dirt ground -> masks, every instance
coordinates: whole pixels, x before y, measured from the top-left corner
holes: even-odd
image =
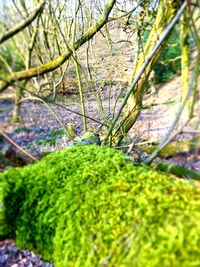
[[[1,108],[0,119],[0,127],[19,145],[30,151],[33,155],[37,156],[43,152],[52,151],[65,148],[72,142],[66,135],[58,134],[69,122],[73,124],[77,134],[81,135],[83,131],[82,117],[74,113],[52,104],[47,107],[40,103],[29,100],[22,103],[21,112],[23,119],[21,123],[13,124],[9,123],[12,114],[13,98],[0,99]],[[160,141],[167,131],[171,124],[180,104],[180,77],[177,77],[167,84],[160,86],[157,94],[147,95],[144,101],[144,105],[154,104],[150,107],[142,111],[138,120],[129,133],[126,138],[126,143],[149,141]],[[179,155],[167,160],[170,162],[188,167],[195,170],[200,171],[200,158],[198,146],[196,150],[186,154]],[[189,138],[197,134],[199,127],[199,106],[197,106],[196,115],[192,122],[184,127],[182,132],[175,139]],[[86,103],[87,111],[88,116],[102,123],[101,115],[98,109],[98,102],[91,96],[89,96]],[[80,107],[76,100],[77,96],[62,100],[57,101],[63,106],[76,112],[81,112]],[[107,88],[102,93],[102,102],[107,115],[109,103],[107,95]],[[89,119],[88,120],[88,128],[96,129],[99,124]],[[177,129],[185,122],[184,117],[182,117]],[[0,142],[2,150],[6,140]],[[190,132],[195,129],[194,133]],[[52,133],[58,133],[57,135]],[[120,101],[117,106],[119,106]]]

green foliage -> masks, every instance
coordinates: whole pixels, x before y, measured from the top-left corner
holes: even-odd
[[[16,49],[12,44],[11,41],[7,41],[4,45],[0,46],[0,54],[10,67],[13,71],[19,71],[25,68],[25,66],[24,61],[20,58],[18,53]],[[1,65],[0,68],[0,72],[5,70],[3,70],[1,69]]]
[[[162,52],[158,62],[155,65],[153,69],[154,70],[155,78],[155,84],[166,82],[172,78],[176,74],[181,71],[181,57],[180,59],[181,54],[180,41],[180,36],[179,29],[175,28],[171,33],[168,40],[166,45]],[[148,37],[149,33],[147,30],[142,37],[142,42],[145,43]]]
[[[16,127],[18,128],[14,129],[13,133],[15,134],[26,133],[30,133],[31,131],[31,129],[23,126],[19,126],[21,127]]]
[[[4,224],[0,223],[1,227],[0,238],[4,233],[1,226],[9,226],[6,231],[6,236],[15,237],[17,243],[20,247],[32,249],[38,253],[42,254],[43,258],[54,262],[56,267],[71,266],[101,266],[168,267],[190,267],[199,266],[200,250],[200,206],[199,189],[195,189],[191,184],[182,180],[174,180],[167,176],[143,166],[134,167],[132,163],[126,161],[123,153],[106,147],[92,146],[76,146],[64,151],[52,153],[36,164],[30,165],[20,169],[11,169],[5,173],[0,175],[1,186],[0,197],[3,203],[3,207],[0,218],[4,218]]]
[[[159,60],[154,67],[155,77],[155,83],[160,83],[168,81],[170,79],[181,70],[181,60],[180,55],[181,57],[180,38],[179,32],[178,30],[174,30],[170,35],[166,46],[163,51]]]
[[[36,144],[39,145],[55,145],[58,140],[59,139],[61,138],[66,134],[64,130],[62,129],[58,130],[51,131],[51,133],[47,136],[40,137],[36,139]]]

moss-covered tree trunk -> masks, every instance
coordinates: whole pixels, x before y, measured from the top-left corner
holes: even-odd
[[[182,100],[183,102],[187,94],[189,86],[189,27],[187,19],[187,16],[186,11],[182,18],[181,25],[181,52],[181,70],[182,88]],[[189,118],[190,110],[190,101],[189,99],[186,105],[186,108],[184,112],[184,116],[187,120]]]
[[[20,103],[22,96],[22,91],[23,91],[21,87],[19,86],[17,86],[16,89],[15,101],[13,111],[12,117],[11,121],[14,123],[20,122],[21,118],[20,120],[20,111],[21,101]]]
[[[145,86],[148,79],[149,75],[160,56],[166,42],[166,38],[165,41],[162,43],[157,51],[151,59],[148,65],[135,86],[134,90],[131,94],[128,100],[127,104],[127,108],[125,113],[120,123],[115,128],[113,132],[112,143],[118,144],[122,140],[124,136],[131,128],[137,119],[141,109],[142,99],[146,89]],[[150,34],[142,52],[139,56],[133,73],[132,80],[135,78],[144,62],[146,58],[152,50],[158,41],[161,35],[169,24],[173,18],[178,8],[178,0],[174,1],[175,0],[161,0],[158,9],[156,19]]]

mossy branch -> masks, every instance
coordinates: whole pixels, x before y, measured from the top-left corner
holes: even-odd
[[[189,152],[200,148],[200,137],[199,135],[194,137],[186,139],[175,141],[172,142],[167,144],[162,150],[158,152],[157,156],[158,156],[162,158],[166,158],[170,157],[175,156],[182,153],[187,153]],[[158,145],[158,143],[154,143],[151,145],[147,144],[138,145],[141,151],[146,152],[146,153],[150,154],[155,150]]]
[[[189,27],[187,17],[187,8],[185,12],[183,15],[181,23],[181,32],[180,36],[181,42],[181,72],[182,90],[182,101],[184,100],[185,96],[187,93],[189,86]],[[186,104],[185,115],[188,119],[189,118],[191,102],[189,98]]]
[[[45,0],[36,7],[34,11],[30,13],[26,19],[20,22],[15,26],[8,30],[0,36],[0,44],[4,42],[15,35],[16,34],[24,29],[31,24],[34,20],[42,11],[46,2],[46,0]]]
[[[32,68],[22,71],[13,73],[13,74],[7,77],[7,82],[3,81],[0,81],[0,92],[4,91],[7,87],[15,82],[15,81],[27,79],[41,75],[52,71],[59,67],[73,54],[73,50],[70,50],[65,53],[64,53],[55,59],[37,67]],[[89,40],[104,26],[107,21],[109,15],[116,1],[117,0],[109,0],[103,12],[102,13],[100,18],[93,27],[92,27],[80,38],[76,41],[75,42],[72,47],[76,50],[82,45]]]
[[[163,172],[166,173],[172,174],[181,178],[191,179],[200,181],[200,174],[192,170],[186,168],[182,166],[179,166],[162,162],[158,162],[160,163],[154,163],[154,167],[155,169]]]

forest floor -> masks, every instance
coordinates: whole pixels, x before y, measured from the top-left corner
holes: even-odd
[[[15,96],[13,88],[0,95],[0,128],[4,131],[19,145],[27,149],[34,155],[40,157],[41,153],[65,148],[72,142],[65,134],[64,130],[68,123],[72,123],[78,135],[82,135],[83,127],[82,117],[73,112],[81,112],[81,110],[74,64],[71,60],[66,75],[65,90],[63,95],[58,94],[56,103],[63,107],[59,107],[53,104],[44,105],[43,103],[35,100],[24,99],[21,105],[21,123],[10,123],[11,119]],[[89,62],[91,74],[94,79],[92,87],[85,78],[88,74],[86,66],[85,46],[80,49],[79,55],[82,73],[86,113],[89,117],[103,123],[102,114],[99,107],[98,95],[101,100],[104,114],[107,118],[111,114],[116,112],[128,87],[134,67],[134,37],[129,35],[129,43],[123,41],[126,35],[120,30],[117,35],[115,31],[110,34],[118,37],[118,42],[113,44],[112,51],[106,40],[99,33],[94,41],[95,51],[91,51]],[[137,121],[128,134],[125,139],[125,144],[137,143],[147,141],[159,142],[166,133],[170,126],[180,106],[181,100],[181,76],[176,76],[166,83],[155,86],[156,91],[145,95],[143,103],[144,108],[141,113]],[[167,161],[193,169],[200,172],[200,165],[199,144],[196,149],[188,153],[177,155]],[[197,102],[195,111],[195,115],[191,122],[185,126],[181,132],[176,136],[176,140],[192,137],[200,132],[200,101]],[[88,129],[95,129],[101,125],[88,118]],[[186,120],[183,114],[175,130],[176,132],[184,124]],[[0,149],[8,149],[4,140],[0,140]]]
[[[42,153],[56,150],[63,149],[70,145],[72,142],[65,134],[63,129],[69,122],[73,124],[77,134],[81,135],[83,131],[82,117],[74,113],[64,109],[67,108],[77,112],[81,112],[80,106],[77,102],[77,95],[57,101],[64,107],[58,107],[53,104],[49,104],[49,108],[41,103],[35,102],[29,100],[22,103],[21,112],[23,119],[21,123],[10,124],[13,102],[12,93],[5,99],[0,99],[1,106],[0,121],[0,127],[19,145],[31,152],[34,156],[39,157]],[[157,93],[146,95],[143,105],[150,106],[142,111],[138,120],[125,139],[125,144],[136,143],[147,141],[153,142],[160,141],[169,128],[178,109],[180,101],[180,77],[176,77],[171,81],[160,86]],[[200,152],[198,146],[196,150],[190,151],[188,153],[180,154],[164,160],[178,165],[182,165],[200,172]],[[199,133],[199,115],[200,104],[196,111],[196,115],[190,124],[185,126],[181,132],[174,139],[178,140],[191,137]],[[101,122],[102,121],[98,106],[97,101],[89,95],[86,102],[87,114],[91,118]],[[109,102],[107,88],[101,93],[102,103],[105,109],[105,113],[108,114],[108,110]],[[97,129],[98,123],[88,119],[88,129]],[[0,140],[0,145],[2,149],[7,149],[5,140]],[[176,130],[184,124],[184,116],[177,127]],[[120,100],[116,107],[120,104]]]

